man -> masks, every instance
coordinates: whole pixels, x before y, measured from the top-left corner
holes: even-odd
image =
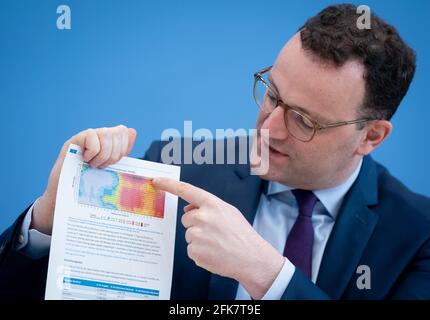
[[[373,14],[370,30],[358,29],[356,7],[351,5],[336,5],[325,9],[306,23],[284,46],[273,66],[256,73],[254,95],[261,110],[257,122],[257,129],[269,129],[269,142],[257,139],[257,148],[269,147],[269,171],[260,177],[251,175],[249,165],[182,165],[180,182],[158,178],[153,181],[155,187],[179,195],[179,201],[172,293],[172,299],[395,299],[430,298],[430,200],[409,190],[368,155],[387,138],[392,130],[391,118],[407,91],[415,70],[415,55],[399,36],[396,30]],[[112,128],[90,129],[77,134],[65,143],[52,170],[45,193],[1,235],[0,288],[3,297],[43,297],[58,178],[68,145],[72,143],[82,146],[84,160],[96,167],[107,167],[129,153],[135,141],[136,131],[122,126]],[[143,158],[154,161],[161,161],[162,142],[154,142]]]

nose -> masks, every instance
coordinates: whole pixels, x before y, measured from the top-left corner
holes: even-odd
[[[264,129],[269,129],[270,137],[272,139],[283,140],[287,138],[289,134],[285,124],[285,111],[282,107],[278,106],[272,112],[269,116],[265,119],[261,128]]]

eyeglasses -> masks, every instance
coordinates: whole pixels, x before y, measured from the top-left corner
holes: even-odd
[[[317,132],[317,131],[346,125],[362,123],[376,119],[366,118],[349,121],[342,121],[333,123],[325,124],[320,123],[300,111],[290,107],[281,100],[277,91],[273,88],[268,79],[264,76],[273,66],[269,66],[259,71],[254,74],[254,98],[259,108],[268,114],[272,113],[280,105],[284,110],[284,119],[286,128],[291,135],[302,142],[307,142],[311,141]]]

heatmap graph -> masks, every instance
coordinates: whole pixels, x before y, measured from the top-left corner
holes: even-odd
[[[154,188],[150,180],[145,177],[127,173],[106,169],[93,168],[87,165],[81,165],[80,170],[79,190],[78,197],[78,203],[88,205],[95,206],[100,208],[118,210],[138,214],[160,218],[164,218],[164,213],[165,193]]]

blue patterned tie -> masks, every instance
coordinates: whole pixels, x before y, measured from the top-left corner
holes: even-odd
[[[297,201],[299,208],[299,213],[294,225],[287,238],[284,250],[284,254],[293,264],[310,278],[311,278],[312,268],[312,253],[314,238],[314,231],[312,223],[312,213],[315,205],[318,200],[314,193],[310,191],[298,189],[292,190],[292,191]]]

